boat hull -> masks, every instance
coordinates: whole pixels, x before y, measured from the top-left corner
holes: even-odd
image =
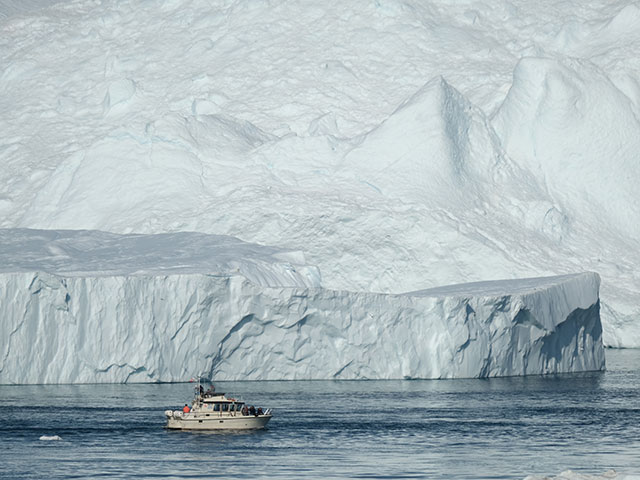
[[[273,415],[245,416],[222,416],[207,414],[199,414],[176,412],[166,412],[167,422],[166,428],[176,430],[254,430],[264,428]]]

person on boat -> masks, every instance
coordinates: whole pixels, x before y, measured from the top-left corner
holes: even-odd
[[[245,404],[242,409],[242,415],[247,416],[249,412],[248,408]]]
[[[257,410],[257,414],[258,416],[263,415],[263,411],[262,407],[259,407]]]
[[[202,385],[200,385],[199,388],[199,392],[201,396],[204,396],[204,389]]]
[[[213,384],[211,384],[209,388],[208,388],[206,392],[206,396],[213,396],[214,392],[215,392],[215,388]]]
[[[254,416],[256,415],[256,410],[254,406],[252,405],[249,409],[250,414]]]
[[[190,412],[190,408],[189,408],[188,404],[185,404],[184,408],[183,406],[183,411],[184,413],[188,413]]]

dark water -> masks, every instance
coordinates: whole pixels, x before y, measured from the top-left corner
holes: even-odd
[[[566,469],[599,474],[611,468],[627,473],[640,473],[640,350],[607,350],[607,373],[481,380],[407,381],[219,382],[216,387],[256,404],[276,409],[268,430],[244,433],[189,433],[164,430],[164,409],[178,408],[191,398],[192,384],[45,386],[0,386],[0,478],[9,478],[311,478],[523,478],[529,474],[557,474]],[[39,441],[41,435],[60,435],[61,441]]]

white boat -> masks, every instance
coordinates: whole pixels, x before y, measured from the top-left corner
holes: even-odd
[[[224,393],[206,392],[196,390],[196,394],[191,407],[181,410],[166,410],[167,424],[167,429],[190,430],[247,430],[264,428],[272,417],[271,408],[264,411],[260,408],[249,407],[242,401],[227,397]]]

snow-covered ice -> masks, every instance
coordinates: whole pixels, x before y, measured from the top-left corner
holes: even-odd
[[[4,323],[0,355],[0,383],[57,383],[183,381],[203,372],[219,380],[250,379],[362,379],[483,377],[602,370],[605,364],[598,300],[599,276],[591,273],[542,278],[473,283],[398,294],[340,291],[320,287],[316,268],[305,265],[303,256],[226,237],[192,233],[152,235],[120,235],[95,232],[13,230],[1,232],[0,311]],[[171,266],[172,251],[177,264]]]
[[[107,276],[193,274],[197,273],[209,275],[237,273],[260,286],[284,286],[317,287],[321,285],[320,273],[316,267],[307,265],[302,252],[246,243],[233,237],[190,232],[150,235],[120,235],[97,231],[64,231],[17,229],[0,229],[0,273],[39,272],[67,277],[86,277]]]
[[[0,21],[0,131],[0,226],[8,228],[97,229],[118,233],[158,233],[193,231],[233,236],[249,242],[303,252],[310,264],[318,266],[328,289],[396,293],[451,283],[596,271],[602,275],[602,312],[605,344],[616,346],[640,346],[640,292],[637,200],[640,102],[639,7],[633,2],[590,1],[576,10],[571,2],[498,1],[489,7],[482,2],[329,2],[321,8],[297,1],[280,4],[183,0],[162,3],[77,0],[57,2],[2,2]]]
[[[573,2],[479,1],[329,1],[318,7],[298,0],[280,4],[241,1],[97,2],[92,0],[5,2],[0,3],[0,163],[0,227],[107,231],[115,233],[165,234],[189,231],[228,236],[302,255],[309,270],[295,278],[316,283],[317,266],[327,290],[394,294],[447,284],[597,271],[602,277],[601,300],[604,343],[611,346],[640,347],[639,209],[637,201],[640,101],[640,9],[635,2]]]

